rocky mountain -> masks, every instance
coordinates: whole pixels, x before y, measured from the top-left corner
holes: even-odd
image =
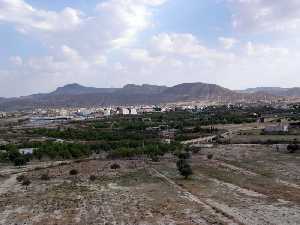
[[[74,95],[83,94],[102,93],[111,93],[115,91],[117,89],[111,88],[103,88],[87,87],[80,85],[76,83],[72,83],[74,84],[69,84],[58,88],[53,92],[49,94],[56,95]]]
[[[272,87],[258,87],[256,88],[250,88],[245,90],[239,91],[242,93],[248,93],[252,94],[259,93],[263,93],[272,95],[276,96],[289,97],[300,97],[300,89],[299,87],[291,88]]]
[[[162,93],[166,94],[164,95],[181,97],[190,99],[197,98],[210,98],[227,95],[230,95],[235,94],[230,90],[214,84],[198,83],[183,83],[167,89]]]
[[[141,85],[129,84],[127,85],[126,85],[122,88],[118,90],[119,93],[128,94],[159,94],[169,88],[166,86],[161,86],[145,84]]]
[[[87,87],[77,84],[71,84],[61,87],[50,93],[33,95],[16,98],[8,98],[1,101],[0,98],[0,110],[11,110],[50,107],[85,107],[99,105],[105,106],[112,105],[124,105],[147,104],[155,104],[173,102],[191,101],[198,100],[240,101],[248,99],[252,101],[265,99],[273,97],[268,94],[261,93],[239,93],[214,84],[200,83],[184,83],[172,87],[152,85],[147,84],[139,85],[130,84],[126,85],[122,88],[101,88]]]

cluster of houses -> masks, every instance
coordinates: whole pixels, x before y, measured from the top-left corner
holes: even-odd
[[[277,124],[268,126],[265,127],[263,131],[266,133],[288,133],[289,131],[289,126],[291,126],[287,123],[281,123]]]
[[[160,112],[164,112],[169,111],[174,109],[171,107],[162,107],[162,108],[155,106],[139,106],[123,107],[107,107],[106,108],[102,107],[80,108],[76,108],[48,109],[39,109],[35,110],[31,113],[32,117],[30,117],[34,120],[38,119],[39,120],[43,119],[50,120],[63,120],[63,119],[67,120],[72,119],[76,120],[85,119],[91,119],[105,117],[115,115],[136,115],[145,113]]]
[[[7,117],[7,113],[5,112],[0,112],[0,118],[6,118]]]

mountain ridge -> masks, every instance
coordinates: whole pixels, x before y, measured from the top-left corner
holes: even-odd
[[[243,90],[242,90],[238,92],[251,94],[260,93],[270,94],[272,95],[284,97],[300,97],[300,87],[285,88],[279,87],[258,87],[254,88],[250,88]]]
[[[99,106],[120,105],[156,104],[173,102],[196,101],[204,100],[229,102],[250,100],[253,101],[257,101],[269,99],[274,99],[274,96],[268,93],[261,92],[251,93],[247,92],[243,93],[231,90],[218,85],[199,82],[193,83],[183,83],[171,87],[147,84],[138,85],[134,84],[128,84],[120,88],[105,88],[87,87],[76,83],[68,84],[49,93],[37,94],[15,98],[0,99],[0,110],[14,110],[38,108],[51,107],[83,107],[99,105]]]

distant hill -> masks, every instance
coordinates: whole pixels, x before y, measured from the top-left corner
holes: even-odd
[[[147,94],[145,95],[154,94],[159,94],[169,88],[166,86],[161,86],[145,84],[141,85],[129,84],[127,85],[126,85],[122,88],[118,90],[119,93],[130,94]]]
[[[16,98],[0,99],[0,110],[14,110],[49,107],[85,107],[98,105],[98,106],[121,105],[154,104],[174,102],[205,100],[233,102],[236,101],[245,101],[250,100],[252,101],[270,99],[274,97],[269,94],[261,92],[255,92],[251,93],[246,91],[242,93],[230,90],[214,84],[200,83],[184,83],[171,87],[145,84],[141,85],[130,84],[126,85],[122,88],[103,88],[87,87],[77,84],[69,84],[58,88],[54,91],[50,93],[38,94]]]
[[[214,84],[200,83],[183,83],[167,89],[162,93],[168,96],[185,97],[189,99],[198,98],[210,98],[227,95],[230,95],[235,94],[230,90]]]
[[[250,94],[260,93],[271,94],[271,95],[287,97],[300,97],[300,89],[299,87],[291,88],[270,87],[269,87],[259,87],[255,88],[250,88],[245,90],[239,91],[242,93],[252,93]]]
[[[69,84],[62,87],[59,87],[53,92],[49,94],[56,95],[74,95],[83,94],[100,93],[111,93],[117,90],[118,89],[112,88],[103,88],[87,87],[80,85],[76,83],[72,83],[74,84]]]

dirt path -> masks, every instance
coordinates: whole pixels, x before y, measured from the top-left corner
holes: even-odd
[[[17,176],[18,175],[14,174],[10,176],[2,182],[0,184],[0,195],[5,194],[10,190],[16,186],[17,182],[16,178]]]
[[[154,168],[150,168],[150,173],[151,173],[165,181],[170,185],[176,189],[181,196],[182,197],[187,199],[200,205],[207,210],[213,215],[214,215],[226,224],[231,225],[243,225],[245,224],[239,221],[231,215],[228,214],[220,208],[219,209],[216,205],[218,204],[212,204],[213,200],[209,203],[201,200],[196,196],[191,193],[178,185],[173,181],[155,169]]]

